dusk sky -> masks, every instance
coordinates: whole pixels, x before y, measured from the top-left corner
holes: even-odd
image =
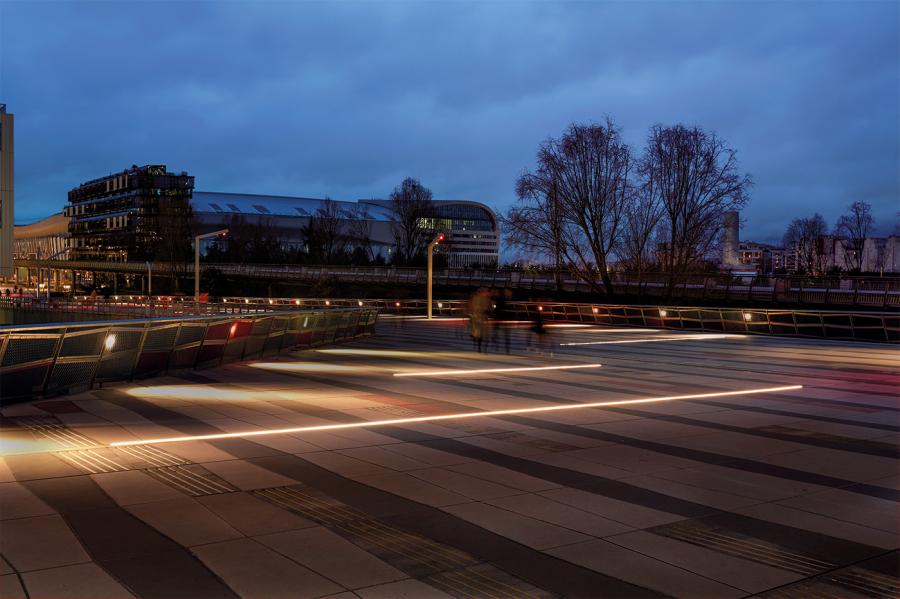
[[[533,164],[538,143],[572,123],[613,117],[637,152],[652,124],[696,124],[716,132],[738,151],[741,168],[755,179],[741,237],[778,242],[790,218],[822,212],[829,224],[855,199],[872,203],[880,233],[893,232],[900,195],[900,34],[900,1],[839,2],[360,2],[61,2],[0,0],[0,99],[16,117],[16,222],[27,223],[62,209],[69,188],[135,164],[161,163],[196,176],[197,190],[359,199],[386,196],[406,176],[418,177],[438,198],[475,199],[502,211],[515,202],[514,179]]]

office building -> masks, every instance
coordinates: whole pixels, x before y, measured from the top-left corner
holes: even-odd
[[[147,165],[139,167],[135,165],[121,172],[86,182],[67,193],[69,203],[64,213],[70,220],[68,225],[71,238],[70,258],[78,260],[119,261],[140,261],[164,258],[170,244],[180,238],[189,239],[191,231],[191,196],[195,180],[185,172],[177,174],[167,171],[165,165]]]

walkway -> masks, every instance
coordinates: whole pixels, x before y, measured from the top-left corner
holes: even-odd
[[[375,337],[343,346],[111,387],[71,396],[4,408],[0,441],[0,592],[3,597],[224,597],[442,598],[451,597],[897,597],[898,581],[900,364],[895,346],[577,326],[550,326],[542,348],[526,346],[531,336],[525,323],[510,331],[511,355],[506,355],[502,333],[486,354],[474,353],[461,321],[384,318]],[[446,418],[488,411],[493,415]]]

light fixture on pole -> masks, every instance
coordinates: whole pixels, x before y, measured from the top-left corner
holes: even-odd
[[[439,233],[429,244],[427,247],[427,319],[432,319],[433,264],[433,255],[434,249],[440,242],[444,241],[445,237],[444,233]]]
[[[213,232],[195,236],[194,249],[195,249],[194,272],[194,301],[199,307],[200,293],[200,240],[227,235],[229,231],[226,227],[226,229],[218,230]]]

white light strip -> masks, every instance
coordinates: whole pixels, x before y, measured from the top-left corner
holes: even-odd
[[[630,328],[606,328],[599,326],[592,326],[587,330],[572,331],[577,334],[588,333],[654,333],[661,332],[661,329]]]
[[[467,374],[496,373],[526,372],[533,371],[562,370],[590,368],[599,368],[602,364],[587,364],[569,365],[538,367],[520,367],[466,370],[444,370],[440,371],[408,372],[394,373],[393,376],[398,377],[431,376],[437,376]]]
[[[548,406],[542,407],[473,412],[373,421],[364,421],[349,423],[240,432],[121,441],[110,443],[110,447],[116,447],[136,445],[251,437],[271,435],[362,428],[380,426],[398,425],[447,420],[534,413],[539,413],[613,406],[643,404],[683,400],[739,396],[797,390],[802,389],[803,385],[789,385],[736,391],[718,392],[626,400]]]
[[[561,343],[560,346],[576,346],[591,345],[614,344],[641,343],[671,341],[700,340],[708,340],[734,338],[742,338],[746,336],[738,334],[693,334],[691,335],[674,335],[635,339],[605,341],[577,342]]]

